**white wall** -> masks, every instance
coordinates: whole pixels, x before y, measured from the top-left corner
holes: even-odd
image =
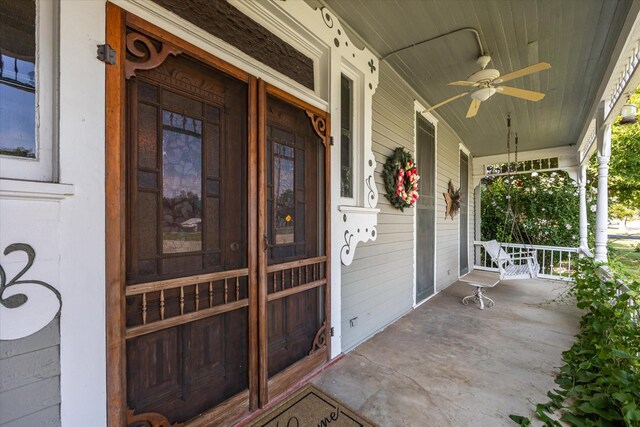
[[[415,242],[414,229],[414,209],[407,209],[403,212],[391,206],[383,195],[385,191],[381,173],[385,161],[395,148],[401,146],[415,154],[414,119],[414,101],[419,96],[384,61],[380,66],[379,84],[373,100],[373,149],[377,163],[375,179],[381,194],[378,204],[381,211],[378,216],[377,241],[360,244],[357,248],[353,264],[342,267],[342,346],[344,351],[348,351],[411,309],[413,305],[414,255]],[[459,267],[459,220],[444,220],[444,199],[442,193],[446,191],[449,178],[457,189],[459,185],[459,139],[447,124],[440,119],[437,128],[436,237],[436,290],[440,291],[458,279]],[[351,326],[350,320],[357,317],[356,326]]]
[[[56,294],[46,287],[33,283],[10,285],[3,294],[3,299],[18,294],[26,295],[28,299],[20,307],[10,308],[0,305],[0,426],[59,424],[60,401],[59,372],[59,318],[54,318],[60,309],[60,303]],[[14,184],[12,197],[6,194],[7,187],[5,183],[0,188],[0,263],[4,271],[7,285],[27,264],[27,255],[23,250],[4,255],[4,250],[11,244],[22,243],[31,246],[35,252],[34,263],[19,280],[29,282],[33,280],[42,281],[59,290],[59,224],[60,206],[57,200],[34,199],[24,192],[18,195]],[[41,191],[53,184],[35,184]]]
[[[450,128],[441,120],[438,127],[437,144],[436,218],[436,291],[442,290],[458,279],[459,265],[459,217],[445,219],[444,213],[446,205],[443,194],[448,191],[448,183],[450,178],[456,190],[460,187],[459,146],[460,141]]]
[[[105,42],[105,0],[82,1],[64,0],[61,5],[60,70],[60,182],[75,184],[75,195],[60,203],[60,289],[63,301],[61,320],[61,415],[63,427],[85,425],[100,426],[106,424],[105,288],[105,204],[104,200],[105,176],[105,88],[105,64],[96,60],[96,46]]]
[[[384,163],[395,147],[402,146],[414,153],[414,108],[410,90],[404,83],[385,63],[380,63],[379,85],[373,98],[373,112],[372,147],[377,163],[375,179],[380,195],[377,207],[381,210],[378,215],[377,238],[374,242],[361,243],[357,246],[353,263],[349,266],[342,266],[342,319],[341,326],[343,351],[347,351],[402,315],[413,306],[413,256],[415,243],[413,237],[414,209],[405,209],[404,213],[391,206],[383,194],[385,190],[381,175]],[[357,317],[355,326],[351,326],[350,320]]]
[[[60,388],[61,402],[60,413],[62,426],[106,425],[105,288],[105,213],[104,194],[105,180],[104,93],[105,65],[96,59],[97,45],[105,42],[105,0],[81,1],[61,0],[60,9],[59,82],[59,123],[46,123],[47,127],[59,124],[59,183],[0,180],[0,251],[14,243],[25,243],[33,247],[36,254],[35,263],[22,279],[44,281],[59,291],[62,303],[60,314]],[[52,306],[55,314],[60,304],[55,292],[36,284],[31,286],[42,293],[33,295],[21,309],[3,310],[0,337],[15,332],[15,315],[27,316],[24,324],[45,327],[51,319],[44,316]],[[23,251],[0,257],[3,266],[12,278],[27,259]],[[40,104],[39,109],[57,110],[56,104]],[[50,111],[38,118],[45,121],[51,115]]]

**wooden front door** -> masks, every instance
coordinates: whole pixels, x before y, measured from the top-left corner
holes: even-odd
[[[177,46],[145,32],[137,19],[138,27],[127,29],[126,86],[126,210],[124,300],[125,320],[126,404],[129,408],[128,425],[163,420],[182,423],[198,416],[221,420],[217,406],[226,401],[225,410],[240,414],[263,405],[328,359],[328,224],[326,215],[328,195],[328,115],[231,67],[219,69],[220,61],[202,61],[202,55],[191,54],[188,45]]]
[[[325,298],[327,279],[327,259],[325,249],[326,217],[325,188],[325,147],[312,126],[307,111],[291,101],[269,94],[266,100],[266,137],[264,141],[266,154],[263,165],[267,177],[261,185],[267,200],[264,205],[266,225],[264,232],[266,254],[263,258],[263,269],[266,273],[268,300],[267,308],[268,376],[272,377],[294,363],[318,351],[316,334],[325,334]]]

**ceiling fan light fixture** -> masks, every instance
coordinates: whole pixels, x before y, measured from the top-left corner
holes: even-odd
[[[487,100],[493,95],[496,93],[496,89],[493,87],[488,87],[486,88],[482,88],[472,93],[471,96],[472,98],[483,102]]]

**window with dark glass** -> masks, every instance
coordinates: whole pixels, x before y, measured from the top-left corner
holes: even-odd
[[[349,198],[353,197],[353,82],[342,74],[341,79],[341,154],[340,162],[341,168],[341,196]]]
[[[36,78],[35,68],[36,6],[34,0],[0,0],[0,155],[5,155],[29,158],[36,158],[35,111],[35,100]]]

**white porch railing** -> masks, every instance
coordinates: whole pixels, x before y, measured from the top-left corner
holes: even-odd
[[[573,272],[575,268],[579,253],[578,248],[537,245],[529,245],[509,243],[501,243],[501,247],[509,254],[521,255],[534,250],[540,267],[540,271],[537,277],[548,279],[571,281]],[[492,260],[490,256],[485,250],[481,241],[474,241],[474,268],[479,270],[498,271],[498,267]]]
[[[627,300],[628,305],[632,312],[631,316],[633,320],[636,324],[640,324],[640,308],[632,297]],[[621,285],[617,288],[616,295],[619,297],[624,293],[630,290],[625,284],[619,284]]]
[[[605,266],[601,266],[598,270],[597,273],[600,279],[606,282],[610,282],[615,284],[616,288],[616,296],[619,297],[630,290],[626,283],[620,279],[616,278],[609,268]],[[631,315],[634,322],[637,324],[640,322],[640,308],[634,298],[629,298],[627,301],[629,307],[632,313]]]

